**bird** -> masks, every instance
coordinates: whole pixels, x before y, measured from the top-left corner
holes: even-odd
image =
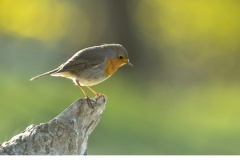
[[[83,88],[83,86],[87,87],[90,91],[94,93],[97,98],[102,95],[92,89],[90,86],[96,85],[104,81],[110,77],[122,66],[126,64],[133,67],[133,64],[129,60],[128,51],[120,44],[104,44],[97,46],[89,47],[81,50],[74,54],[72,57],[55,69],[36,76],[29,80],[32,81],[47,75],[67,78],[72,80],[75,84],[75,85],[79,86],[86,98],[88,105],[92,106],[90,99]]]

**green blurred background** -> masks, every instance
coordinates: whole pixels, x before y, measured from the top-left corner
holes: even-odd
[[[57,115],[78,98],[84,97],[81,91],[69,79],[48,77],[31,82],[28,80],[33,76],[52,69],[64,62],[80,49],[105,43],[120,43],[128,50],[131,62],[135,64],[133,68],[125,66],[105,82],[93,87],[97,91],[105,94],[109,97],[106,109],[99,124],[90,137],[88,148],[88,154],[142,154],[154,154],[158,155],[167,154],[240,154],[240,53],[240,1],[234,0],[140,0],[93,0],[89,1],[77,0],[0,0],[0,115],[0,142],[8,140],[14,135],[20,132],[32,123],[37,124],[48,121]]]

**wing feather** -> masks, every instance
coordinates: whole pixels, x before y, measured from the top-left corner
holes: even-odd
[[[96,46],[97,47],[93,47],[81,50],[71,57],[66,63],[62,64],[59,68],[60,68],[56,73],[64,72],[69,71],[74,71],[84,69],[92,68],[96,67],[102,63],[104,62],[104,53],[105,55],[103,48]]]

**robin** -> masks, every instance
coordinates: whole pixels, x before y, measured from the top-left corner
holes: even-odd
[[[105,44],[103,45],[90,47],[81,50],[75,54],[68,60],[55,69],[45,73],[41,74],[30,79],[30,81],[35,80],[39,78],[47,75],[64,77],[67,78],[72,79],[74,83],[80,87],[86,98],[89,105],[91,106],[90,98],[81,86],[85,86],[96,95],[96,97],[102,95],[98,93],[89,87],[98,84],[102,82],[108,78],[116,72],[118,68],[126,64],[133,66],[129,60],[128,54],[126,50],[122,45],[118,44]]]

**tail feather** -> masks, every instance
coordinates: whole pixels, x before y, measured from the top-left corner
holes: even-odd
[[[47,75],[50,75],[58,71],[60,69],[58,68],[55,69],[42,74],[36,76],[30,79],[30,81],[32,81]]]

